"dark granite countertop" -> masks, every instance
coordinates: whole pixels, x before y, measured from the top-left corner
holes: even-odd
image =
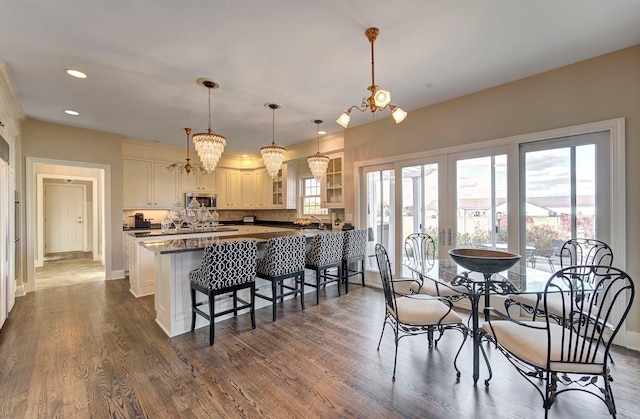
[[[133,230],[128,233],[129,236],[138,238],[143,237],[150,237],[148,238],[182,235],[191,235],[207,233],[215,233],[236,232],[240,230],[238,228],[230,227],[218,226],[220,227],[204,229],[193,231],[181,231],[177,232],[173,229],[166,232],[160,230],[148,231],[137,231]]]
[[[208,245],[216,241],[223,242],[227,241],[254,240],[258,242],[259,249],[270,238],[295,235],[300,235],[305,236],[309,240],[320,231],[314,230],[284,230],[277,232],[242,234],[224,237],[209,236],[189,238],[158,240],[152,240],[140,243],[140,245],[157,253],[163,254],[187,252],[202,250]]]

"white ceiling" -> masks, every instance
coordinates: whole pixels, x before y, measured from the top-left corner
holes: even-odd
[[[214,0],[120,0],[98,1],[60,0],[3,0],[0,9],[0,60],[6,61],[27,116],[37,119],[120,134],[131,139],[185,146],[184,126],[193,128],[193,134],[207,129],[207,89],[196,84],[196,78],[207,77],[222,85],[212,92],[212,129],[228,138],[226,152],[252,154],[272,139],[272,111],[262,105],[272,101],[283,107],[275,113],[275,142],[284,146],[316,137],[312,119],[326,120],[322,127],[331,134],[342,129],[334,120],[350,105],[360,104],[371,81],[370,46],[363,31],[374,25],[381,30],[375,46],[375,83],[392,93],[392,102],[410,113],[415,109],[522,78],[640,43],[640,0],[482,0]],[[72,79],[62,71],[66,68],[80,69],[90,76],[85,80]],[[351,127],[372,121],[370,112],[353,114]],[[82,115],[74,117],[63,114],[64,109],[75,109]],[[389,118],[388,110],[376,117]]]

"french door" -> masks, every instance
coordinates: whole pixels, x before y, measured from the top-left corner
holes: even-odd
[[[396,242],[397,230],[396,215],[397,207],[395,197],[395,170],[392,164],[382,166],[374,166],[366,168],[364,172],[364,181],[367,200],[364,210],[365,225],[368,231],[368,242],[367,255],[375,255],[374,247],[376,243],[382,244],[389,254],[391,262],[395,260],[396,250]],[[370,257],[366,259],[365,269],[378,270],[375,258]]]
[[[557,269],[553,259],[556,252],[563,242],[572,238],[592,238],[611,243],[611,222],[610,205],[611,201],[609,135],[605,132],[600,132],[520,145],[520,157],[522,169],[521,195],[526,204],[524,222],[520,225],[527,244],[535,249],[534,258],[529,260],[531,266],[537,266],[537,259],[547,259],[547,263],[542,263],[538,268],[552,270]]]
[[[608,242],[610,235],[610,179],[609,132],[602,132],[540,141],[445,154],[416,161],[403,161],[382,165],[364,167],[364,217],[373,242],[384,244],[395,266],[393,273],[407,275],[408,271],[396,268],[402,266],[404,257],[403,242],[410,233],[419,232],[429,233],[436,240],[438,257],[448,259],[448,250],[457,247],[469,247],[507,250],[521,254],[530,267],[543,269],[545,265],[535,263],[542,251],[553,243],[572,237],[595,237]],[[369,269],[378,269],[374,261],[370,259]]]

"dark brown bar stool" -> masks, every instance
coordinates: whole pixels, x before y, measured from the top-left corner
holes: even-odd
[[[320,286],[325,286],[332,282],[337,282],[338,296],[340,293],[341,267],[344,243],[343,232],[336,232],[326,233],[318,233],[313,239],[305,257],[305,268],[315,271],[315,283],[304,282],[307,285],[316,288],[316,303],[319,304],[319,294]],[[338,268],[338,275],[333,275],[327,272],[331,268]]]
[[[365,286],[365,275],[364,277],[367,239],[367,231],[363,229],[357,229],[355,230],[349,230],[344,232],[344,244],[342,260],[342,278],[345,283],[345,293],[348,293],[349,279],[352,276],[360,275],[362,286]],[[355,269],[350,268],[351,264],[355,264]]]
[[[257,261],[256,275],[271,282],[271,295],[269,296],[256,291],[256,296],[272,302],[272,317],[274,322],[276,319],[276,303],[279,298],[282,303],[285,296],[300,294],[301,307],[304,311],[305,306],[304,301],[304,282],[305,248],[306,240],[304,236],[286,236],[269,239],[266,244],[263,257]],[[284,281],[289,278],[294,278],[294,286],[284,284]]]
[[[255,241],[251,240],[237,241],[211,244],[205,248],[201,267],[190,272],[189,274],[192,310],[191,331],[195,330],[196,314],[200,315],[209,321],[209,344],[214,345],[214,318],[233,312],[236,317],[239,310],[250,308],[252,328],[256,329],[255,316],[255,290],[256,256],[257,247]],[[215,296],[232,292],[233,302],[233,308],[217,313],[214,306]],[[250,301],[248,302],[238,297],[237,290],[250,289]],[[196,290],[206,295],[208,299],[197,303],[196,298]],[[198,308],[206,303],[209,307],[208,313]]]

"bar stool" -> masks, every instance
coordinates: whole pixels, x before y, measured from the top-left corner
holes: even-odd
[[[256,291],[256,296],[272,302],[272,316],[274,322],[276,319],[276,303],[279,298],[282,303],[285,296],[300,294],[301,307],[304,311],[305,306],[304,301],[304,281],[305,249],[306,241],[304,236],[286,236],[269,239],[266,244],[263,257],[257,261],[256,273],[257,277],[265,279],[271,282],[271,297]],[[288,278],[294,278],[294,286],[284,284],[284,280]]]
[[[338,294],[340,296],[341,267],[344,241],[343,236],[343,232],[332,232],[330,233],[321,233],[314,236],[305,257],[305,269],[315,270],[315,283],[311,283],[305,282],[306,285],[316,288],[316,303],[319,304],[319,295],[320,285],[325,286],[332,282],[337,282]],[[338,275],[332,275],[327,273],[328,269],[338,268]]]
[[[366,254],[367,236],[367,231],[364,229],[359,229],[355,230],[349,230],[344,232],[344,245],[342,259],[342,278],[345,283],[345,293],[348,294],[349,280],[350,276],[360,275],[361,277],[362,286],[365,286],[364,267]],[[348,266],[355,263],[357,269],[352,269]]]
[[[209,344],[214,345],[214,318],[233,312],[236,317],[239,310],[250,308],[252,328],[256,329],[255,316],[255,285],[256,263],[256,242],[252,240],[242,240],[233,242],[215,243],[205,247],[201,267],[190,272],[189,277],[191,285],[191,300],[192,308],[191,331],[195,331],[196,313],[209,321]],[[215,312],[215,296],[232,292],[233,307],[218,313]],[[250,289],[250,301],[248,302],[237,296],[237,290]],[[209,299],[196,303],[196,291],[206,294]],[[208,313],[198,308],[206,303],[209,307]]]

